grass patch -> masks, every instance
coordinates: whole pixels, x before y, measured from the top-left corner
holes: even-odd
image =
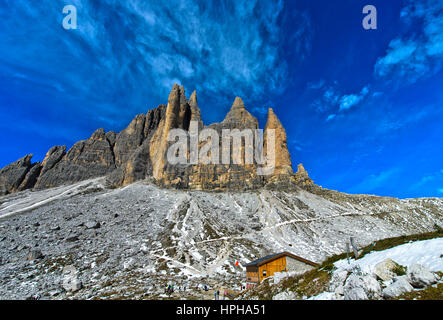
[[[289,290],[293,291],[300,297],[310,297],[318,294],[324,291],[328,290],[330,279],[331,281],[331,273],[320,268],[316,268],[302,275],[292,278],[288,279]]]
[[[406,269],[405,267],[401,265],[397,265],[392,271],[398,276],[401,276],[406,275]]]

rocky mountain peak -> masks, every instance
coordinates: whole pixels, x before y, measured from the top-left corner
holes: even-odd
[[[179,105],[183,105],[187,104],[187,100],[184,87],[177,84],[174,84],[172,89],[169,95],[168,102],[168,104],[174,105],[174,107],[177,103]]]
[[[90,138],[92,140],[106,140],[106,134],[103,128],[99,128],[94,132]]]
[[[245,109],[245,106],[243,101],[240,97],[236,97],[232,106],[231,109]]]
[[[204,128],[195,90],[187,100],[184,87],[175,83],[169,95],[167,105],[162,105],[143,114],[136,115],[128,126],[118,134],[112,131],[106,132],[101,128],[95,131],[89,139],[77,142],[67,151],[65,146],[56,146],[50,149],[42,163],[31,164],[31,154],[0,170],[0,193],[4,194],[29,189],[43,189],[77,182],[106,175],[108,184],[114,186],[127,185],[146,178],[152,178],[158,185],[183,189],[216,190],[220,191],[231,190],[246,190],[260,188],[269,184],[289,186],[313,184],[305,170],[300,167],[294,176],[292,169],[291,158],[288,150],[286,132],[273,109],[269,109],[267,122],[264,132],[264,149],[266,154],[271,130],[275,132],[275,169],[268,175],[257,174],[258,162],[246,163],[244,154],[247,145],[242,146],[241,163],[233,163],[203,164],[199,161],[185,164],[171,164],[167,158],[167,153],[173,142],[168,140],[168,135],[173,128],[189,131],[190,121],[197,121],[199,125],[199,132]],[[247,110],[241,97],[236,97],[225,119],[220,123],[212,124],[205,128],[213,129],[220,134],[223,129],[253,130],[259,128],[257,119]],[[200,141],[197,147],[199,151],[205,146],[207,141]],[[188,149],[186,152],[189,158],[191,153]]]
[[[295,175],[295,179],[297,184],[304,186],[307,186],[314,185],[314,183],[310,177],[309,177],[308,173],[305,169],[302,163],[297,166],[297,171]]]
[[[197,94],[196,90],[194,90],[190,97],[188,102],[191,107],[198,107],[197,98]]]
[[[234,102],[232,105],[230,110],[226,116],[222,123],[226,127],[232,129],[258,129],[258,120],[252,114],[247,111],[242,99],[240,97],[236,97]]]

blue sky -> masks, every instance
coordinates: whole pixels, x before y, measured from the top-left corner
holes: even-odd
[[[119,131],[125,128],[133,117],[165,102],[174,82],[184,85],[188,94],[196,89],[205,124],[223,120],[236,96],[241,96],[247,107],[265,126],[267,107],[273,107],[286,129],[293,165],[303,162],[314,181],[324,187],[346,192],[401,197],[443,196],[443,150],[441,141],[443,120],[443,3],[439,0],[407,1],[391,0],[241,1],[220,1],[66,0],[3,0],[0,4],[0,131],[0,168],[29,153],[34,153],[34,161],[42,160],[50,146],[66,144],[70,148],[76,141],[88,138],[96,128]],[[368,4],[376,5],[378,15],[378,30],[364,30],[362,8]],[[62,29],[63,7],[69,4],[77,6],[78,30]]]

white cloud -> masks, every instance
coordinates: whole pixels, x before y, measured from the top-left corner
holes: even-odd
[[[369,87],[365,85],[359,94],[351,94],[342,96],[340,100],[339,112],[341,112],[349,109],[361,102],[369,92]]]
[[[350,109],[352,107],[360,102],[363,98],[362,96],[354,94],[349,94],[351,95],[345,95],[341,98],[340,103],[339,111],[342,111]]]
[[[343,112],[350,109],[362,101],[369,93],[370,89],[369,85],[362,88],[359,93],[343,95],[337,88],[336,84],[329,86],[324,86],[324,91],[321,97],[316,99],[312,105],[312,106],[317,112],[322,113],[331,110],[334,106],[339,108],[338,112]],[[328,122],[336,116],[331,114],[327,119]]]
[[[407,5],[401,12],[401,19],[409,26],[413,24],[421,24],[422,28],[417,32],[409,32],[407,36],[401,36],[396,38],[391,41],[387,50],[386,55],[378,59],[375,66],[375,73],[377,77],[386,78],[399,77],[405,82],[414,83],[420,78],[434,74],[442,69],[443,57],[443,1],[429,0],[419,2],[410,0]]]

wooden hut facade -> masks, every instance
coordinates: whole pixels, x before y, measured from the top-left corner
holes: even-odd
[[[279,253],[267,256],[246,264],[246,273],[247,289],[259,283],[268,277],[273,276],[277,272],[290,272],[294,271],[302,273],[310,270],[317,266],[317,264],[288,252]]]

